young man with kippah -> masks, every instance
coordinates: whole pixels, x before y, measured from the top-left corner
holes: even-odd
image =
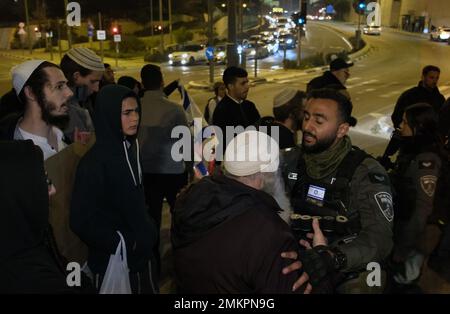
[[[44,159],[47,159],[61,150],[66,146],[63,140],[63,133],[61,130],[67,123],[69,118],[67,114],[67,101],[73,94],[67,85],[67,81],[61,69],[55,64],[42,60],[29,60],[13,68],[12,73],[13,86],[22,108],[18,112],[5,117],[0,123],[0,140],[32,140],[34,144],[40,147],[44,154]]]
[[[68,80],[68,84],[74,94],[68,104],[68,113],[70,117],[70,123],[64,131],[66,139],[70,142],[76,141],[75,135],[76,131],[83,132],[92,132],[94,129],[92,121],[94,109],[93,105],[94,103],[92,96],[99,91],[99,84],[103,76],[105,70],[104,65],[100,57],[88,48],[78,47],[69,50],[61,60],[61,68]]]

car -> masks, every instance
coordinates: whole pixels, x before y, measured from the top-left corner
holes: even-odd
[[[191,65],[195,64],[199,62],[207,62],[206,53],[206,48],[204,45],[196,44],[186,44],[181,47],[176,51],[172,52],[169,56],[169,65]]]
[[[241,43],[243,44],[238,46],[238,54],[245,53],[247,59],[262,59],[268,57],[270,53],[269,54],[268,48],[257,44],[254,42],[243,41],[245,42]]]
[[[367,35],[381,35],[381,30],[382,30],[381,26],[373,25],[366,25],[363,29],[363,33]]]
[[[284,35],[280,35],[278,39],[280,49],[292,49],[296,48],[297,42],[297,37],[291,34],[282,34]]]
[[[450,27],[438,27],[437,29],[433,30],[430,34],[430,40],[435,41],[448,41],[450,38]]]
[[[225,45],[219,45],[215,47],[214,54],[214,62],[217,63],[222,64],[226,64],[227,60],[227,46]]]
[[[258,41],[258,45],[267,49],[270,55],[272,55],[278,52],[279,48],[279,44],[278,40],[276,40],[262,39]]]

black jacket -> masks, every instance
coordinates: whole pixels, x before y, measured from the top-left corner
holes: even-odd
[[[213,124],[219,127],[224,131],[226,130],[226,126],[231,126],[235,127],[240,125],[245,128],[251,125],[255,125],[256,122],[260,119],[260,115],[254,103],[245,99],[241,104],[237,103],[227,95],[217,104],[216,109],[213,114]]]
[[[405,109],[409,106],[418,103],[427,103],[431,105],[434,109],[437,114],[439,112],[445,100],[444,96],[440,93],[438,87],[431,90],[426,88],[422,86],[422,81],[420,81],[417,86],[407,90],[403,93],[398,99],[391,117],[391,119],[395,128],[399,128],[403,115]]]
[[[60,293],[71,292],[67,285],[64,272],[58,267],[55,259],[46,245],[46,238],[49,227],[49,200],[42,151],[30,140],[25,141],[18,141],[0,142],[0,239],[0,293]]]
[[[135,139],[125,139],[121,130],[121,122],[122,100],[135,94],[128,88],[117,85],[108,85],[103,88],[97,96],[95,108],[96,112],[94,121],[96,132],[96,142],[92,148],[81,160],[77,169],[76,178],[72,195],[70,223],[72,229],[87,245],[89,249],[88,265],[94,273],[104,274],[110,255],[114,254],[120,239],[116,231],[120,231],[124,237],[127,246],[128,264],[131,272],[139,272],[145,269],[152,255],[152,248],[156,241],[157,233],[154,221],[148,216],[145,205],[144,192],[140,175],[137,150]],[[126,150],[127,141],[133,144]]]
[[[259,191],[224,176],[216,176],[204,178],[181,193],[176,203],[173,216],[172,241],[174,252],[176,280],[181,293],[291,293],[292,285],[298,277],[297,271],[288,275],[283,275],[280,270],[290,262],[280,257],[282,251],[298,250],[298,246],[288,226],[276,213],[280,209],[274,199],[265,192]]]
[[[330,88],[338,90],[346,90],[346,87],[336,78],[337,77],[330,72],[332,71],[325,71],[322,76],[317,77],[311,80],[307,85],[307,92],[309,92],[313,90],[325,88]]]

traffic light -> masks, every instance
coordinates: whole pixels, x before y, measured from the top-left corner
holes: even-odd
[[[363,14],[365,11],[367,7],[367,5],[366,0],[354,0],[353,5],[355,12],[359,14]]]
[[[117,35],[122,33],[121,28],[121,26],[119,25],[116,25],[112,26],[112,27],[111,31],[113,35]]]

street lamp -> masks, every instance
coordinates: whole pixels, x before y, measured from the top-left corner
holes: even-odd
[[[32,46],[31,39],[30,26],[29,17],[28,4],[28,0],[24,0],[25,13],[26,23],[26,27],[27,37],[30,54],[32,54]],[[18,0],[14,0],[14,2],[18,3]]]

